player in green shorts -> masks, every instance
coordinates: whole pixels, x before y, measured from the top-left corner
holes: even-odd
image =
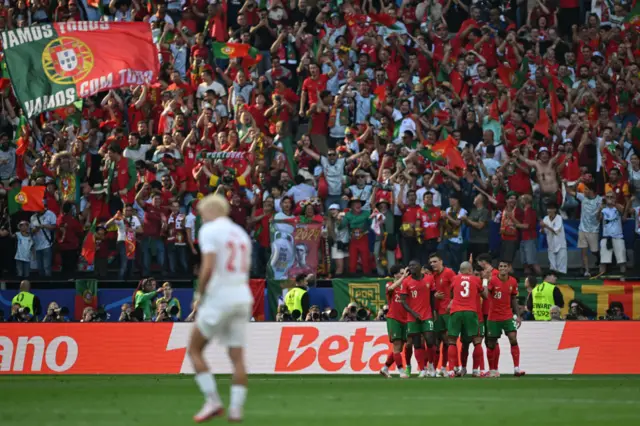
[[[481,343],[482,339],[478,334],[479,326],[477,310],[478,310],[478,297],[487,298],[487,291],[483,286],[479,277],[473,275],[473,269],[470,262],[466,261],[460,265],[460,273],[452,281],[451,287],[452,299],[450,306],[450,313],[447,339],[448,347],[449,377],[461,376],[466,373],[466,357],[462,358],[464,370],[458,366],[457,340],[460,335],[464,347],[468,348],[468,342],[465,346],[464,342],[472,341],[474,345],[473,362],[475,371],[483,356]]]
[[[406,312],[400,302],[400,293],[402,289],[402,283],[409,275],[408,271],[402,268],[398,265],[394,265],[390,271],[396,281],[386,283],[386,290],[388,306],[389,308],[386,314],[387,329],[389,340],[392,344],[393,348],[392,352],[388,355],[385,365],[380,371],[381,375],[391,379],[389,368],[395,363],[401,378],[409,377],[403,367],[402,353],[403,347],[407,339],[406,326]],[[409,358],[406,363],[411,363]]]
[[[419,377],[423,378],[428,376],[435,377],[435,369],[432,364],[435,356],[435,342],[432,305],[434,297],[434,284],[432,275],[423,273],[422,267],[418,261],[412,260],[409,264],[410,276],[403,281],[400,300],[408,316],[407,332],[412,341],[415,355],[420,372]],[[426,341],[427,349],[425,352],[423,340]]]
[[[520,351],[517,339],[517,330],[521,322],[517,305],[518,284],[515,278],[508,276],[512,265],[506,261],[501,261],[498,268],[499,272],[497,276],[491,278],[488,285],[489,296],[491,300],[491,309],[488,317],[486,334],[487,356],[489,363],[490,377],[499,377],[498,364],[499,366],[500,348],[497,343],[503,331],[509,340],[514,367],[514,375],[517,377],[525,375],[524,371],[520,370],[519,364],[520,356]]]

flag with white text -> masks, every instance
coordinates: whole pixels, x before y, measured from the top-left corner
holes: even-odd
[[[157,48],[153,43],[149,24],[142,22],[127,23],[123,22],[82,21],[78,22],[62,22],[18,28],[0,33],[9,77],[25,115],[29,118],[46,111],[63,107],[83,98],[100,92],[125,86],[150,84],[157,80],[159,71],[159,61]]]

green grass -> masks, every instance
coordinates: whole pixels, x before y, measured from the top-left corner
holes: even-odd
[[[434,422],[440,426],[458,425],[485,426],[545,426],[628,425],[639,424],[640,376],[531,376],[522,378],[504,377],[497,379],[419,379],[403,380],[369,376],[251,376],[245,416],[245,425],[330,426],[386,426],[417,425]],[[201,407],[202,398],[192,378],[187,376],[1,376],[0,381],[0,426],[97,426],[116,425],[175,426],[192,424],[191,416]],[[229,376],[221,376],[216,380],[224,401],[228,401]],[[226,424],[226,420],[216,419],[209,424]]]

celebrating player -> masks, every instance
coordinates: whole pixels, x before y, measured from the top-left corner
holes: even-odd
[[[517,340],[517,330],[521,323],[517,305],[518,285],[515,278],[508,276],[512,266],[506,261],[501,261],[498,268],[499,272],[497,277],[493,277],[489,282],[488,288],[491,305],[487,323],[487,355],[489,363],[490,377],[499,377],[498,367],[500,352],[500,347],[497,343],[503,330],[507,336],[511,345],[511,350],[514,366],[514,376],[525,376],[525,372],[520,370],[519,365],[520,352]]]
[[[389,356],[385,365],[379,373],[388,378],[392,378],[389,372],[389,368],[394,361],[398,369],[400,378],[409,378],[407,372],[403,371],[402,349],[407,336],[406,331],[407,313],[400,302],[401,297],[400,294],[403,280],[409,276],[409,271],[396,264],[391,267],[390,271],[396,281],[386,283],[387,302],[389,307],[386,317],[387,328],[389,339],[393,346],[392,352]],[[407,363],[410,363],[410,359],[407,359]]]
[[[450,304],[450,315],[448,327],[448,347],[449,377],[464,374],[457,367],[458,362],[457,343],[458,336],[462,335],[463,345],[466,338],[471,338],[474,345],[473,359],[474,369],[479,365],[483,356],[482,345],[482,338],[479,334],[478,297],[487,298],[487,291],[480,279],[473,274],[472,263],[465,261],[460,266],[460,272],[452,281],[451,290],[452,300]]]
[[[432,364],[435,356],[435,342],[433,312],[432,308],[435,288],[432,276],[424,274],[419,261],[413,260],[408,264],[411,275],[403,280],[400,292],[400,302],[408,314],[407,323],[407,333],[412,341],[420,372],[418,376],[422,378],[428,376],[435,377],[435,369]],[[427,350],[424,349],[423,337],[427,345]]]
[[[188,352],[196,373],[195,379],[205,399],[202,409],[194,416],[194,420],[199,423],[221,415],[225,412],[217,390],[215,379],[209,371],[203,356],[203,351],[208,342],[215,337],[222,345],[226,346],[234,370],[230,392],[229,421],[241,421],[243,408],[247,392],[247,377],[243,356],[243,348],[245,344],[246,327],[252,313],[253,295],[248,285],[249,279],[249,267],[251,259],[251,240],[244,230],[229,218],[229,204],[225,198],[216,194],[205,196],[198,204],[197,208],[202,218],[203,224],[199,232],[198,239],[202,254],[197,290],[199,298],[198,310],[189,345]]]
[[[436,346],[436,353],[434,358],[434,362],[437,366],[439,355],[440,344],[442,343],[443,347],[442,352],[442,361],[441,368],[437,375],[444,377],[447,375],[446,367],[447,363],[447,332],[449,316],[447,313],[447,309],[451,300],[451,282],[456,275],[454,271],[444,266],[443,261],[439,254],[434,253],[429,256],[429,262],[431,267],[436,288],[435,299],[436,297],[435,306],[438,316],[434,325],[437,339]]]

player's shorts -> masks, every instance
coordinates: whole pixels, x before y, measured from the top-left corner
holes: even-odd
[[[448,326],[449,316],[448,314],[441,314],[443,315],[438,315],[438,317],[436,321],[435,320],[434,329],[437,334],[438,333],[446,331]]]
[[[197,313],[195,324],[202,335],[208,340],[216,339],[223,346],[234,348],[245,347],[246,335],[246,329],[251,317],[252,308],[251,304],[239,304],[227,307],[217,308],[202,306]]]
[[[407,334],[410,335],[421,334],[427,332],[434,332],[434,323],[432,319],[428,319],[426,320],[420,320],[412,321],[407,323]]]
[[[505,334],[517,331],[517,325],[515,319],[511,319],[503,321],[487,321],[487,332],[486,336],[493,338],[499,338],[504,330]]]
[[[477,336],[479,327],[477,313],[473,311],[460,311],[453,313],[449,316],[448,331],[448,335],[457,337],[461,335],[464,337],[473,337]]]
[[[484,337],[486,334],[486,326],[485,321],[479,321],[478,328],[478,332],[477,337]]]
[[[390,343],[397,340],[406,341],[407,339],[407,325],[396,320],[392,318],[387,318],[386,320],[389,339]]]

